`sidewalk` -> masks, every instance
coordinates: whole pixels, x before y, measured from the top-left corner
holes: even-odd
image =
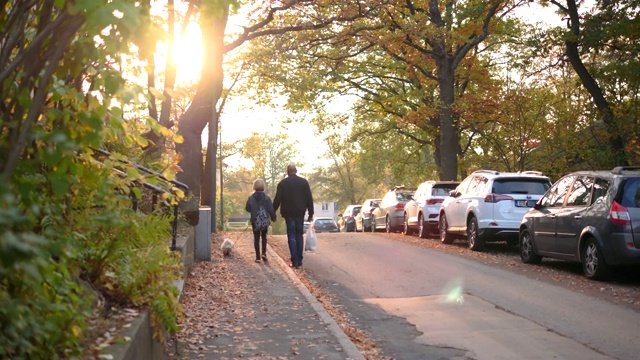
[[[183,328],[177,335],[178,345],[172,347],[173,359],[234,359],[238,358],[261,359],[365,359],[356,347],[288,266],[272,249],[268,248],[269,262],[256,263],[251,232],[227,233],[235,243],[234,257],[222,259],[219,247],[220,241],[214,241],[212,262],[202,262],[195,265],[187,281],[183,301],[186,317],[182,324]]]

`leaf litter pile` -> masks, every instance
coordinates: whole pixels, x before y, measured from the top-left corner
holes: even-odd
[[[184,310],[184,316],[180,323],[181,329],[168,343],[166,351],[171,359],[183,359],[214,358],[218,359],[247,358],[274,359],[305,358],[305,348],[331,346],[338,351],[339,345],[325,343],[317,344],[303,337],[288,345],[288,354],[273,357],[260,352],[264,342],[272,342],[276,340],[262,338],[254,341],[267,328],[281,325],[270,323],[257,323],[248,319],[256,319],[259,311],[265,314],[275,311],[264,302],[258,312],[254,306],[245,306],[253,300],[253,288],[251,272],[256,270],[253,266],[266,266],[243,261],[236,253],[230,257],[223,257],[220,246],[224,238],[230,238],[237,244],[241,241],[247,242],[248,232],[227,232],[212,234],[212,262],[195,262],[186,282],[181,302]],[[376,346],[365,332],[356,328],[349,319],[348,315],[332,304],[331,296],[326,293],[305,276],[305,270],[296,270],[296,275],[324,307],[344,332],[359,349],[366,359],[377,360],[389,359],[380,355]],[[308,332],[312,334],[315,326],[322,326],[322,321],[315,315],[303,315],[312,318],[311,322],[318,325],[309,326]],[[274,247],[270,248],[274,250],[284,259],[288,259],[288,247]],[[282,271],[275,263],[272,268]],[[286,248],[286,254],[281,252]],[[319,359],[325,358],[320,354]]]
[[[227,314],[234,314],[239,317],[253,315],[247,313],[247,308],[235,305],[246,303],[250,295],[250,287],[246,281],[246,277],[234,277],[234,269],[238,264],[231,259],[226,262],[219,247],[222,241],[222,236],[213,233],[212,261],[195,262],[186,282],[181,302],[184,312],[184,317],[180,325],[181,329],[169,344],[169,355],[173,358],[189,358],[191,352],[198,352],[204,357],[204,351],[215,353],[222,352],[215,346],[205,344],[213,337],[222,337],[241,331],[243,324],[227,318]]]

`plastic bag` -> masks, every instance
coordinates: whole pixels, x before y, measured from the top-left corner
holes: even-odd
[[[316,251],[317,247],[317,238],[315,230],[313,226],[309,226],[307,229],[306,235],[305,250],[310,251]]]

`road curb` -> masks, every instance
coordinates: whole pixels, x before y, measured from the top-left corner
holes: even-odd
[[[356,346],[346,334],[342,330],[336,322],[305,285],[300,280],[294,272],[269,244],[267,244],[268,251],[272,259],[276,259],[276,261],[282,270],[287,275],[316,312],[321,319],[327,326],[328,330],[335,336],[347,355],[347,359],[360,360],[365,360],[365,358]]]

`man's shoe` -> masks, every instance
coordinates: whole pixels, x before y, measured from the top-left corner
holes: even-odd
[[[293,268],[294,266],[292,262],[289,262],[289,267]]]
[[[255,259],[256,264],[257,263],[260,263],[262,261],[259,259]]]
[[[267,255],[265,254],[263,255],[262,256],[262,260],[266,262],[267,260]]]

